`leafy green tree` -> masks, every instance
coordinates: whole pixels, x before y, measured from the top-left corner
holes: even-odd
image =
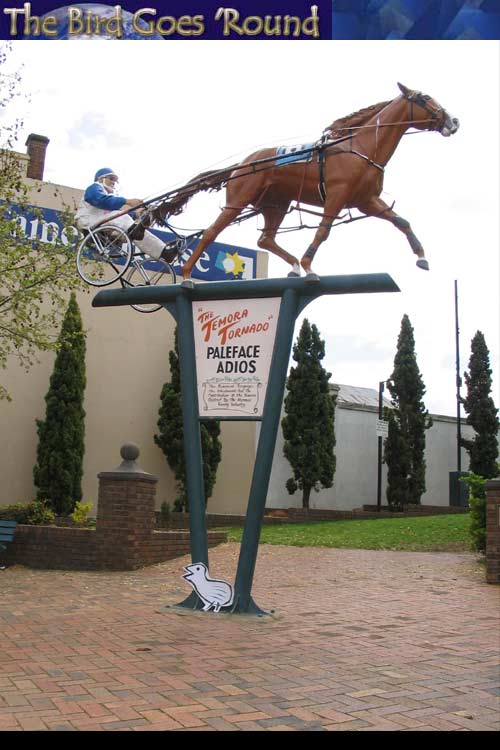
[[[384,461],[388,466],[388,478],[387,499],[391,508],[400,508],[406,504],[418,504],[426,488],[425,481],[426,462],[424,457],[425,447],[425,430],[433,425],[423,402],[425,388],[416,359],[413,329],[408,316],[404,314],[398,339],[393,372],[387,383],[393,409],[386,409],[385,414],[389,424],[389,430],[385,445]]]
[[[189,510],[187,487],[186,466],[184,452],[184,439],[180,372],[178,346],[178,333],[176,327],[175,334],[174,351],[169,351],[169,359],[171,375],[171,380],[163,385],[160,397],[161,403],[157,425],[158,433],[154,435],[154,441],[163,452],[171,469],[174,473],[177,482],[179,494],[174,503],[175,510]],[[203,464],[203,471],[205,504],[211,496],[216,482],[217,469],[221,459],[220,422],[216,420],[211,420],[200,424],[200,433]]]
[[[489,355],[484,336],[481,331],[477,331],[471,342],[471,356],[469,362],[469,372],[464,373],[467,387],[467,396],[463,401],[465,411],[468,415],[467,420],[468,424],[472,426],[476,434],[472,440],[462,439],[462,445],[469,451],[470,461],[470,471],[486,479],[497,476],[497,458],[499,453],[498,440],[499,421],[497,415],[498,411],[490,395],[492,382]]]
[[[293,358],[298,365],[291,368],[287,383],[287,394],[284,401],[285,415],[282,421],[282,427],[284,438],[284,454],[292,467],[293,475],[286,483],[287,490],[291,495],[299,488],[302,492],[302,508],[309,508],[311,490],[318,491],[332,486],[336,467],[334,418],[335,414],[335,397],[329,393],[329,380],[331,376],[323,367],[321,363],[325,355],[324,341],[320,337],[317,327],[304,318],[297,341],[293,348]]]
[[[21,78],[18,72],[9,70],[10,44],[0,44],[0,116],[2,123],[0,131],[0,369],[5,369],[12,358],[27,370],[36,362],[39,351],[57,350],[57,334],[67,303],[66,291],[83,287],[75,268],[74,248],[55,237],[49,242],[41,243],[25,234],[20,217],[28,213],[35,219],[41,213],[30,205],[30,195],[25,178],[25,163],[13,149],[20,135],[23,123],[18,119],[9,124],[7,110],[14,100],[21,95],[20,90]],[[7,389],[0,382],[0,398],[11,399]],[[69,210],[62,211],[62,222],[69,225],[71,221]]]
[[[47,501],[57,515],[69,515],[82,498],[81,484],[83,471],[85,416],[83,405],[86,382],[85,367],[85,356],[86,346],[80,311],[73,292],[69,301],[58,341],[58,349],[48,391],[46,397],[46,412],[44,421],[37,420],[38,437],[37,462],[34,468],[34,483],[38,489],[37,498]]]

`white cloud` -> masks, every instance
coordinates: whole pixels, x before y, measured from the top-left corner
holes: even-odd
[[[427,388],[426,403],[432,412],[455,414],[453,281],[458,279],[461,338],[462,370],[468,365],[470,341],[478,328],[485,334],[495,376],[493,397],[500,406],[499,367],[499,46],[497,42],[343,42],[199,41],[68,43],[61,42],[13,43],[16,60],[24,63],[23,86],[34,95],[25,116],[21,148],[29,131],[48,135],[47,175],[50,180],[85,188],[97,167],[107,165],[118,171],[125,195],[156,195],[206,169],[233,162],[260,146],[314,140],[334,118],[397,95],[396,80],[430,94],[462,122],[458,133],[447,140],[432,132],[404,137],[387,168],[384,188],[397,212],[408,219],[425,248],[431,267],[430,274],[417,270],[405,237],[387,222],[368,219],[334,229],[316,256],[315,267],[319,274],[390,272],[402,293],[319,299],[304,311],[328,341],[327,365],[336,381],[372,387],[390,375],[402,316],[407,312],[414,327],[418,360]],[[224,193],[199,195],[179,219],[179,226],[203,227],[212,222],[224,200]],[[226,230],[220,240],[255,248],[260,222],[253,220]],[[313,233],[305,230],[279,236],[284,247],[301,256]],[[283,262],[270,256],[270,276],[282,276],[288,271]]]
[[[119,132],[109,126],[103,113],[90,111],[84,113],[74,124],[68,131],[68,144],[70,148],[91,150],[97,139],[101,139],[104,146],[113,148],[117,147],[134,145],[132,139],[125,137]]]

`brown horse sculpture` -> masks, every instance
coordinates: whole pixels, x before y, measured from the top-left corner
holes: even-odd
[[[181,188],[174,197],[164,201],[156,212],[158,220],[181,212],[190,197],[201,190],[217,190],[226,185],[226,204],[216,221],[205,230],[198,245],[181,270],[185,285],[191,285],[191,270],[206,247],[249,206],[264,217],[264,226],[257,245],[279,256],[293,267],[290,275],[300,276],[300,265],[311,280],[319,278],[312,271],[312,261],[319,246],[327,239],[333,223],[343,209],[357,208],[362,214],[387,220],[406,235],[412,250],[417,256],[417,267],[427,270],[429,266],[422,246],[414,234],[407,220],[397,215],[380,197],[383,185],[384,169],[408,128],[435,131],[446,137],[455,133],[459,126],[458,120],[452,117],[431,97],[398,84],[401,94],[393,100],[379,103],[336,121],[326,130],[323,139],[311,147],[309,154],[300,153],[289,159],[279,156],[276,148],[264,149],[253,153],[241,162],[225,170],[202,173]],[[293,200],[320,208],[321,221],[310,245],[300,261],[277,244],[274,238]]]

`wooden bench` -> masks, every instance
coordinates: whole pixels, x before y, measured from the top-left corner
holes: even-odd
[[[17,524],[17,521],[5,520],[0,519],[0,552],[4,552],[7,548],[7,544],[12,542]],[[1,568],[5,567],[0,565],[0,569]]]

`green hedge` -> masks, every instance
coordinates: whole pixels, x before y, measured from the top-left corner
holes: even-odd
[[[27,504],[14,504],[0,508],[0,519],[5,520],[14,520],[21,524],[36,525],[46,525],[52,523],[55,517],[54,513],[47,507],[46,501],[42,500],[34,500]]]

